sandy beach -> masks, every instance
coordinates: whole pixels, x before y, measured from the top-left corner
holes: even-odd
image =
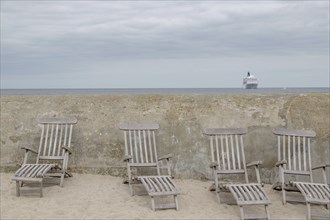
[[[44,187],[44,197],[40,198],[37,194],[31,195],[24,195],[20,197],[16,197],[15,192],[15,182],[11,182],[12,173],[1,173],[1,219],[240,219],[238,206],[233,205],[217,204],[215,193],[208,190],[212,181],[203,181],[183,179],[174,179],[182,193],[179,197],[180,211],[170,210],[159,210],[155,212],[150,209],[150,198],[147,196],[135,196],[131,197],[129,193],[128,185],[122,183],[122,178],[105,175],[74,174],[74,177],[65,179],[65,183],[63,188],[56,185]],[[265,185],[265,190],[271,198],[272,203],[269,207],[270,213],[272,219],[306,219],[306,208],[304,204],[288,204],[283,206],[281,202],[281,197],[279,192],[271,190],[270,185]],[[257,210],[255,209],[249,209],[246,211]],[[262,211],[260,206],[259,210]]]

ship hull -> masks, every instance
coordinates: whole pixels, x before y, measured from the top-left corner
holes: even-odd
[[[259,84],[246,84],[245,87],[245,89],[257,89],[258,85]]]

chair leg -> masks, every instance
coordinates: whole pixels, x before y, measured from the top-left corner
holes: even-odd
[[[43,179],[40,183],[40,197],[43,197]]]
[[[131,196],[135,195],[134,194],[132,184],[132,179],[131,170],[129,165],[127,165],[127,170],[128,182]]]
[[[311,220],[312,219],[311,216],[311,204],[309,203],[305,204],[307,205],[307,220]]]
[[[135,196],[134,195],[133,187],[130,180],[129,183],[129,188],[131,196]]]
[[[16,196],[19,197],[20,195],[20,182],[18,181],[16,181]]]
[[[155,197],[151,196],[151,202],[152,210],[155,211],[155,203],[154,198]]]
[[[216,192],[217,198],[219,205],[221,204],[220,194],[220,190],[219,192],[217,188]]]
[[[179,209],[179,207],[177,195],[174,195],[174,198],[177,212]]]
[[[240,206],[240,212],[241,220],[244,220],[244,213],[243,206]]]
[[[281,184],[282,198],[282,202],[284,206],[286,203],[286,197],[285,186],[285,182],[284,171],[283,173],[281,166],[280,169],[279,173]]]
[[[60,186],[63,187],[64,180],[65,172],[66,174],[65,170],[63,170],[61,175],[60,182]]]
[[[270,215],[268,209],[268,205],[265,205],[265,209],[267,220],[270,220]]]

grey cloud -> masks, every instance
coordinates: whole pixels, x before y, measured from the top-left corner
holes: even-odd
[[[2,3],[1,13],[2,17],[1,33],[2,75],[46,76],[63,73],[63,75],[78,72],[88,75],[92,68],[100,72],[107,71],[99,68],[101,62],[105,69],[106,63],[116,62],[136,64],[131,60],[144,60],[145,64],[161,60],[172,60],[173,68],[177,68],[175,72],[184,70],[189,72],[189,66],[183,67],[178,60],[201,59],[205,61],[201,66],[206,65],[208,59],[245,58],[248,63],[253,57],[268,56],[270,60],[277,56],[296,56],[311,55],[327,57],[329,48],[328,15],[329,3],[320,1],[312,2],[288,2],[284,1],[246,2],[220,2],[206,2],[198,1],[186,2],[166,1],[162,2],[110,1],[77,1],[61,2],[49,1],[44,2],[38,1],[16,2],[7,1]],[[143,67],[140,72],[154,71]],[[230,66],[226,66],[228,72],[232,71]],[[131,72],[125,67],[121,71]],[[183,80],[187,73],[181,73]]]

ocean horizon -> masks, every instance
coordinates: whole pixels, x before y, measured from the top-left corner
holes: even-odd
[[[1,95],[104,95],[127,94],[282,94],[289,93],[287,94],[298,93],[330,93],[330,87],[294,87],[292,88],[261,88],[255,89],[233,88],[76,88],[54,89],[0,89]]]

